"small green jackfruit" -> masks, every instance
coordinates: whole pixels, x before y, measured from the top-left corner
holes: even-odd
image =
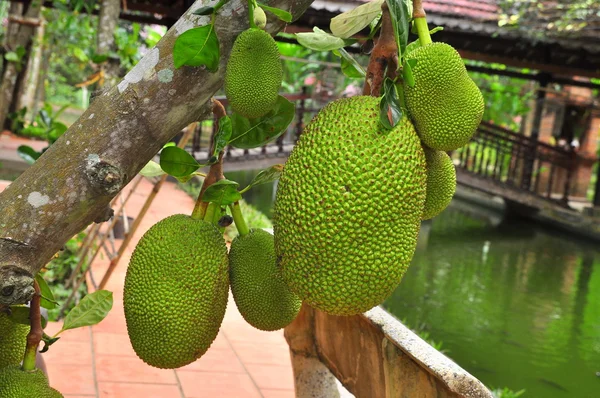
[[[439,151],[428,148],[424,148],[427,166],[427,180],[426,197],[422,220],[430,219],[436,216],[444,210],[450,203],[454,195],[456,188],[456,172],[455,167],[449,155],[443,151]]]
[[[283,78],[283,70],[279,50],[276,43],[269,33],[257,28],[251,28],[241,33],[234,42],[226,68],[224,89],[229,103],[234,111],[248,118],[256,118],[264,115],[272,109],[277,101],[279,89]]]
[[[267,19],[266,15],[263,9],[259,7],[255,7],[253,12],[254,22],[257,27],[261,29],[264,29],[266,25]]]
[[[426,170],[425,158],[421,143],[409,119],[405,117],[392,130],[385,130],[379,123],[379,98],[358,96],[336,100],[324,107],[306,127],[286,163],[279,182],[274,209],[275,251],[284,279],[292,291],[313,307],[334,315],[352,315],[364,312],[384,301],[398,285],[414,254],[425,198]]]
[[[416,60],[416,64],[412,69],[415,83],[413,88],[405,82],[404,87],[406,104],[419,135],[424,144],[433,149],[445,151],[451,151],[460,148],[468,142],[475,132],[482,119],[484,110],[484,102],[482,94],[467,72],[465,65],[458,52],[448,44],[442,43],[432,43],[423,47],[419,47],[407,55],[407,61]]]
[[[126,276],[124,290],[124,310],[130,340],[137,355],[149,365],[160,368],[177,368],[193,362],[206,352],[216,337],[224,316],[228,297],[229,285],[227,249],[221,233],[215,225],[179,213],[162,220],[150,228],[141,238],[132,255]]]
[[[0,398],[63,398],[62,394],[49,386],[48,380],[45,375],[40,369],[30,372],[23,371],[19,366],[10,366],[0,370]]]
[[[261,229],[253,229],[246,235],[236,237],[232,242],[229,255],[230,265],[230,279],[232,294],[239,310],[246,321],[256,328],[267,331],[272,331],[280,329],[288,325],[296,318],[301,306],[301,300],[291,292],[283,280],[281,273],[276,264],[273,235]]]
[[[19,365],[22,361],[24,356],[26,345],[26,340],[30,327],[11,320],[11,316],[1,311],[0,312],[0,369],[12,365]]]

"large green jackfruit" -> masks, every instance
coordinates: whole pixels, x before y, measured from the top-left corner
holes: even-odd
[[[124,290],[124,309],[130,341],[137,355],[149,365],[160,368],[178,368],[194,361],[206,352],[216,337],[223,319],[227,303],[229,286],[227,250],[222,235],[215,225],[179,213],[162,220],[150,228],[141,238],[132,255],[126,276]]]
[[[283,77],[283,70],[279,51],[275,41],[268,33],[260,29],[252,28],[241,33],[234,42],[226,68],[224,89],[229,103],[234,111],[248,118],[257,118],[269,112],[274,106],[278,97],[278,93]]]
[[[31,372],[25,372],[18,366],[10,366],[0,370],[0,398],[63,398],[62,394],[56,390],[50,387],[47,378],[41,370],[37,369]]]
[[[454,195],[456,188],[456,171],[451,159],[447,153],[428,148],[424,148],[427,166],[427,183],[425,204],[422,219],[425,220],[433,218],[443,211],[450,203]]]
[[[1,311],[0,312],[0,369],[12,365],[19,365],[22,361],[24,356],[26,345],[26,338],[29,332],[30,327],[11,320],[11,316]]]
[[[230,280],[233,297],[240,312],[247,322],[258,329],[269,331],[278,330],[288,325],[296,318],[301,306],[301,300],[291,292],[283,280],[281,273],[276,264],[273,235],[261,229],[253,229],[248,234],[236,237],[232,242],[229,255],[230,265]]]
[[[484,110],[484,102],[482,94],[468,74],[463,61],[457,51],[447,44],[443,43],[432,43],[422,47],[418,48],[408,54],[406,60],[417,60],[416,64],[412,69],[415,82],[414,87],[404,83],[406,104],[417,131],[424,144],[431,148],[444,151],[452,151],[465,145],[473,135],[481,121]]]
[[[361,313],[379,304],[390,295],[399,283],[413,256],[425,199],[425,158],[420,141],[409,119],[404,117],[397,126],[388,132],[379,125],[379,98],[360,96],[337,100],[329,104],[307,125],[284,167],[277,191],[274,212],[275,250],[284,279],[294,293],[313,307],[334,315],[351,315]]]

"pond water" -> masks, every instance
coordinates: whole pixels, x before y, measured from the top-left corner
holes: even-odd
[[[519,220],[503,220],[500,214],[455,199],[449,208],[433,220],[423,224],[416,253],[409,269],[400,285],[383,306],[410,327],[427,332],[433,341],[442,342],[447,355],[488,386],[527,390],[524,397],[547,398],[600,398],[600,245],[582,242],[570,236],[558,234]],[[270,215],[275,187],[269,184],[254,188],[245,195],[246,200]],[[255,171],[225,173],[243,186],[252,179]]]

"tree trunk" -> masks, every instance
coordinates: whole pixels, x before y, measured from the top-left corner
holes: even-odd
[[[234,40],[240,32],[248,28],[247,5],[239,0],[233,0],[221,8],[216,18],[215,29],[220,42],[220,64],[215,74],[201,67],[182,67],[176,70],[173,65],[173,47],[177,36],[189,29],[210,24],[210,16],[195,16],[192,12],[203,6],[204,0],[198,0],[192,6],[167,33],[163,38],[125,77],[119,84],[95,99],[78,121],[29,168],[0,195],[0,304],[6,305],[27,302],[33,294],[33,277],[70,238],[95,220],[103,220],[111,200],[168,141],[187,125],[200,119],[209,100],[222,85],[225,69]],[[295,20],[310,6],[313,0],[272,0],[269,5],[291,11]],[[266,30],[273,33],[284,27],[283,22],[271,18]]]
[[[101,6],[98,21],[97,50],[97,54],[108,54],[116,49],[114,35],[115,31],[117,27],[121,4],[121,0],[101,0]],[[118,59],[109,58],[106,63],[102,64],[101,67],[104,72],[106,83],[109,87],[113,85],[120,74],[120,63]]]
[[[40,26],[36,28],[36,38],[32,48],[23,79],[22,87],[20,87],[20,94],[16,108],[17,110],[26,107],[30,111],[32,110],[40,74],[41,73],[42,55],[44,52],[44,45],[45,23],[41,22]]]
[[[8,62],[5,68],[4,74],[0,88],[0,126],[4,126],[6,121],[7,115],[14,98],[16,98],[15,93],[15,89],[18,75],[17,64],[14,62]],[[18,26],[18,30],[9,28],[10,36],[7,41],[11,51],[15,51],[19,47],[28,48],[33,35],[35,27],[23,24]],[[29,7],[24,15],[25,19],[35,19],[39,18],[40,12],[42,5],[42,1],[35,1],[30,3]]]

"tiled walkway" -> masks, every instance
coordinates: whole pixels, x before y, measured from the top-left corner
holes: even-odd
[[[43,356],[49,369],[50,384],[68,397],[184,398],[252,398],[256,397],[275,398],[293,397],[293,378],[288,349],[282,331],[274,332],[259,331],[246,324],[230,299],[222,329],[213,345],[203,357],[194,363],[178,370],[160,370],[147,365],[137,358],[128,340],[122,302],[124,277],[131,252],[139,238],[154,223],[174,213],[191,213],[194,201],[172,184],[165,184],[154,202],[126,254],[115,271],[107,288],[114,292],[114,306],[108,317],[100,325],[64,332],[60,340]],[[135,217],[151,188],[151,183],[143,181],[128,203],[127,210],[129,216]],[[97,260],[93,265],[94,277],[100,280],[109,260]],[[61,327],[56,324],[50,324],[45,331],[50,335]]]

